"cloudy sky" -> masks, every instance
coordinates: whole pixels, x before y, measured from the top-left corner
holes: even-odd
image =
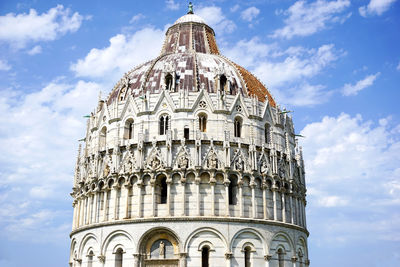
[[[320,267],[343,266],[400,266],[400,39],[400,0],[320,0],[316,1],[262,0],[239,1],[233,0],[195,1],[195,13],[203,17],[214,29],[222,53],[250,70],[265,83],[281,105],[292,111],[297,132],[305,136],[300,142],[304,148],[308,188],[307,222],[310,233],[309,247],[312,266]],[[122,74],[137,65],[158,55],[166,29],[187,10],[187,1],[103,1],[4,1],[0,1],[0,143],[2,151],[0,157],[0,267],[15,267],[42,267],[67,266],[72,215],[70,192],[79,139],[85,135],[85,120],[82,116],[93,110],[101,90],[104,97]]]

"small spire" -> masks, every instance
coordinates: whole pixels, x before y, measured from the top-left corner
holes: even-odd
[[[193,6],[192,2],[189,2],[188,9],[188,13],[186,14],[194,14],[193,10]]]

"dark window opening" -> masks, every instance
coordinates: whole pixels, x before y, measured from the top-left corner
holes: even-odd
[[[225,75],[221,75],[220,78],[220,89],[223,93],[226,89],[227,81],[227,79]]]
[[[278,261],[279,265],[277,266],[281,267],[284,267],[284,264],[283,253],[282,249],[279,249],[278,252]]]
[[[167,195],[168,191],[167,187],[166,178],[164,177],[161,181],[161,199],[160,203],[162,204],[166,204],[167,202]]]
[[[237,137],[241,137],[241,130],[242,124],[240,119],[238,118],[236,118],[234,122],[234,136]]]
[[[168,115],[164,115],[160,117],[159,122],[159,134],[162,135],[166,135],[167,130],[168,132],[169,126],[169,117]]]
[[[205,267],[209,267],[209,247],[206,247],[206,246],[202,248],[202,265],[200,266]]]
[[[236,205],[237,203],[236,192],[237,194],[237,182],[236,178],[232,177],[230,178],[229,189],[229,205]]]
[[[250,247],[246,247],[244,251],[244,255],[245,265],[243,266],[247,267],[251,267],[251,262],[250,255],[251,249]]]
[[[265,126],[265,143],[271,143],[271,131],[270,126],[271,125],[267,124]]]
[[[166,90],[173,90],[173,78],[171,74],[167,74],[165,78],[165,86]]]
[[[185,127],[184,130],[184,139],[188,140],[189,138],[189,128]]]
[[[206,132],[207,126],[207,117],[204,115],[200,115],[199,118],[199,130],[202,132]]]

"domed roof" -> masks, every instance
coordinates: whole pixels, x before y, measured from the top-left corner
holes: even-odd
[[[173,92],[184,90],[191,92],[196,92],[203,89],[210,93],[218,93],[219,89],[223,94],[235,96],[240,93],[244,96],[256,96],[260,101],[264,102],[268,99],[270,105],[275,107],[276,103],[267,89],[257,78],[244,68],[231,61],[220,54],[215,38],[215,34],[212,28],[209,27],[202,18],[190,12],[180,18],[167,30],[166,35],[160,56],[135,68],[126,74],[116,85],[108,98],[107,103],[110,104],[115,100],[119,101],[125,99],[128,93],[135,97],[146,93],[155,94],[161,93],[161,91],[167,89]],[[221,88],[221,79],[224,80],[225,88]],[[167,77],[171,77],[171,82],[167,85]],[[174,85],[170,86],[173,80]]]
[[[197,23],[206,24],[204,20],[204,19],[199,16],[194,14],[189,13],[181,17],[177,20],[175,21],[174,25],[181,23],[193,22]]]

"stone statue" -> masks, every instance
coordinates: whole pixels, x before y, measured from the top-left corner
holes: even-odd
[[[109,175],[110,171],[110,167],[107,163],[103,171],[103,177],[107,177]]]
[[[243,159],[239,156],[235,161],[235,166],[236,170],[243,170],[244,164],[244,163]]]
[[[215,154],[216,153],[212,153],[208,159],[208,167],[212,169],[216,169],[218,166],[218,160]]]
[[[161,241],[159,247],[159,257],[163,259],[165,258],[165,245],[163,241]]]
[[[154,170],[159,168],[161,164],[160,159],[159,161],[158,157],[154,157],[152,161],[151,162],[151,168],[154,169]]]
[[[178,167],[181,168],[188,168],[188,163],[189,163],[188,159],[185,154],[182,154],[179,159],[178,162]]]
[[[261,165],[260,168],[260,172],[265,175],[268,174],[269,170],[268,165],[266,161],[267,160],[263,160]]]

